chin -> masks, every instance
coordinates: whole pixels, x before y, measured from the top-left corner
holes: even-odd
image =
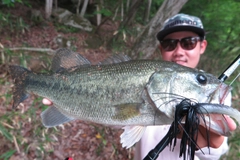
[[[188,63],[184,61],[176,61],[174,62],[180,65],[187,66],[188,66]]]

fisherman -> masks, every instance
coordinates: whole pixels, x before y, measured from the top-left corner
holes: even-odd
[[[162,59],[166,61],[170,61],[187,67],[196,68],[200,60],[200,56],[204,53],[207,46],[207,42],[205,39],[205,32],[201,20],[197,17],[185,14],[178,14],[166,20],[162,28],[158,34],[157,33],[157,38],[160,43],[159,48],[161,52]],[[220,156],[227,152],[228,149],[227,138],[217,134],[210,131],[209,135],[210,145],[210,153],[207,145],[208,145],[207,141],[206,128],[202,126],[199,126],[199,130],[197,142],[198,145],[201,149],[196,150],[195,155],[195,160],[199,159],[204,160],[215,160],[220,158]],[[134,160],[142,160],[162,139],[167,133],[171,125],[163,125],[161,126],[148,126],[143,136],[140,141],[136,144]],[[181,159],[183,158],[179,158],[180,148],[180,139],[172,152],[168,145],[159,155],[157,160],[169,159],[170,160]],[[232,131],[236,129],[236,125],[234,121],[229,117],[225,116],[230,129]],[[231,106],[231,96],[228,96],[226,99],[224,104]],[[204,153],[203,155],[202,150]]]
[[[196,68],[200,59],[200,57],[204,52],[207,46],[207,42],[205,39],[205,34],[201,20],[197,17],[192,16],[183,14],[179,14],[171,18],[166,21],[161,31],[157,34],[157,38],[160,42],[160,46],[159,46],[163,60],[168,61],[174,62],[187,67]],[[204,160],[209,159],[217,159],[228,150],[227,138],[212,132],[209,133],[210,141],[210,151],[209,153],[207,139],[206,130],[203,126],[199,126],[198,139],[197,143],[199,148],[196,152],[195,160],[198,159]],[[151,150],[157,145],[166,134],[169,129],[170,125],[164,125],[160,126],[151,126],[147,128],[141,140],[136,144],[135,160],[140,160],[144,158],[148,153]],[[183,159],[179,157],[179,145],[179,141],[173,152],[167,147],[162,151],[158,158],[159,159]],[[232,131],[236,129],[236,125],[234,121],[229,117],[225,116],[227,122],[230,130]],[[227,97],[225,101],[225,105],[231,106],[231,97]],[[45,98],[43,100],[43,104],[48,105],[52,105],[52,102]],[[204,153],[203,155],[202,150]]]

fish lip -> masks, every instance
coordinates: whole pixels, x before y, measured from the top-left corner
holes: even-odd
[[[215,90],[209,97],[207,102],[209,103],[213,103],[224,104],[224,102],[227,96],[228,96],[232,89],[232,87],[223,83],[219,83],[221,84],[219,85],[218,86]]]
[[[221,83],[219,87],[220,92],[219,95],[220,104],[224,104],[224,102],[227,96],[228,96],[232,89],[232,87],[223,83]]]

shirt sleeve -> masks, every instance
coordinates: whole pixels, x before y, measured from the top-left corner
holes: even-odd
[[[224,140],[222,145],[218,148],[209,148],[207,147],[201,148],[201,150],[196,151],[195,154],[199,159],[204,160],[218,160],[221,156],[227,152],[229,148],[227,142],[228,138],[226,137],[224,137]]]

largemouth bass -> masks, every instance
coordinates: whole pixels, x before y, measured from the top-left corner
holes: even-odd
[[[221,118],[223,113],[231,116],[240,122],[240,113],[235,109],[226,106],[220,105],[230,91],[230,87],[220,81],[214,76],[205,72],[178,65],[170,62],[151,60],[130,60],[125,56],[116,56],[109,58],[98,65],[93,65],[86,59],[82,56],[67,49],[59,49],[53,59],[52,66],[53,73],[46,74],[34,73],[20,66],[9,66],[10,73],[14,81],[15,86],[13,89],[13,108],[17,107],[20,103],[26,99],[28,94],[31,93],[47,98],[52,101],[54,105],[45,110],[41,115],[44,126],[51,127],[77,119],[106,125],[119,126],[127,126],[121,138],[124,146],[129,147],[139,140],[144,132],[147,125],[160,125],[171,124],[174,118],[175,106],[184,99],[187,98],[199,103],[215,103],[219,105],[211,105],[202,110],[203,113],[218,113]],[[218,123],[211,122],[211,127],[221,134],[225,134],[230,130],[222,129]],[[222,119],[224,124],[224,117]]]

